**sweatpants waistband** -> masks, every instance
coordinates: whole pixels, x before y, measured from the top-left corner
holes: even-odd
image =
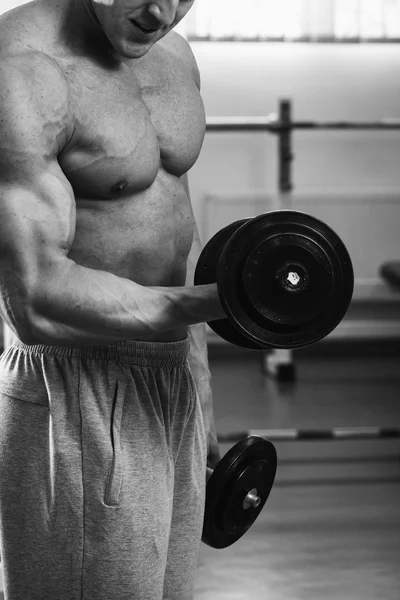
[[[174,342],[148,342],[135,340],[120,342],[110,345],[78,346],[27,345],[18,340],[13,343],[13,347],[30,354],[38,356],[43,355],[64,358],[89,359],[104,361],[112,361],[134,366],[145,367],[165,367],[170,368],[182,366],[186,363],[190,347],[190,341],[188,336],[185,340]]]

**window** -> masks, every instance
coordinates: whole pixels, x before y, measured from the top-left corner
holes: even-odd
[[[0,15],[18,6],[25,4],[31,0],[0,0],[1,4],[0,9]]]
[[[192,40],[220,40],[255,41],[259,40],[340,42],[351,41],[400,41],[400,0],[196,0],[192,8],[178,28],[187,37]]]
[[[393,41],[400,41],[400,0],[197,0],[185,18],[178,26],[178,30],[191,40],[213,40],[262,41],[266,40],[291,41],[378,41],[382,42]],[[0,0],[0,14],[25,3],[30,0]]]

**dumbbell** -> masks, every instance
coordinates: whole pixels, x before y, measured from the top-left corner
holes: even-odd
[[[279,210],[234,222],[215,234],[205,246],[197,262],[194,279],[195,286],[217,282],[219,297],[227,318],[209,322],[209,326],[221,337],[229,342],[253,350],[280,348],[293,349],[307,346],[324,338],[338,325],[345,315],[351,302],[354,286],[354,274],[351,258],[344,244],[337,234],[323,221],[300,211]]]
[[[206,499],[202,541],[213,548],[220,549],[228,547],[240,539],[251,527],[259,515],[267,500],[273,485],[277,468],[277,455],[274,445],[260,436],[250,436],[241,440],[227,452],[218,464],[208,480],[206,488]]]

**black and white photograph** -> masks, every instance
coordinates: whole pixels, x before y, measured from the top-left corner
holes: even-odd
[[[400,0],[0,0],[0,600],[400,600]]]

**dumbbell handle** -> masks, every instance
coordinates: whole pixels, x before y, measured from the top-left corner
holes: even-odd
[[[243,510],[247,510],[251,508],[257,508],[260,504],[262,499],[258,496],[258,492],[256,488],[253,488],[247,495],[243,503]]]
[[[258,492],[256,488],[249,491],[245,498],[243,502],[243,510],[247,510],[251,508],[256,508],[261,504],[261,499],[258,495]],[[213,472],[212,468],[207,467],[206,472],[206,482],[208,482]]]

